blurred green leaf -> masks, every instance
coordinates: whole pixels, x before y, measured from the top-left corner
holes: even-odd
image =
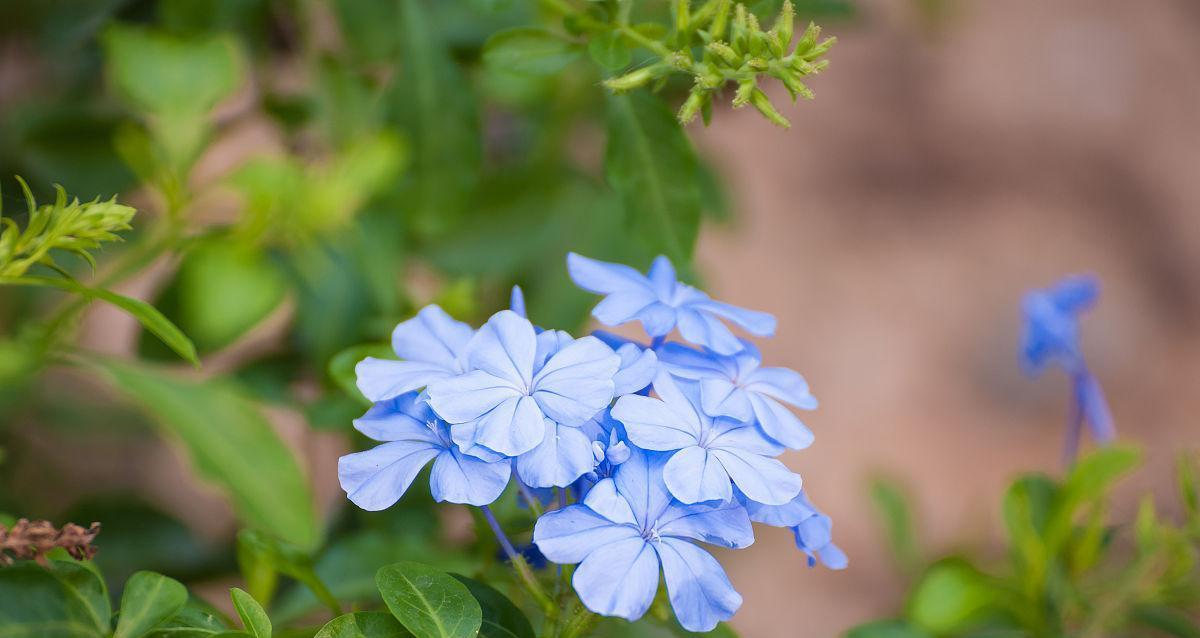
[[[626,44],[622,35],[617,31],[613,30],[593,37],[588,44],[588,54],[594,62],[609,71],[619,70],[629,65],[632,59],[632,51]]]
[[[329,375],[343,392],[366,406],[372,405],[370,401],[363,396],[357,387],[355,368],[358,363],[367,357],[372,357],[384,359],[395,359],[396,355],[388,344],[361,344],[344,349],[330,359],[328,370]]]
[[[228,626],[218,613],[209,604],[193,598],[188,601],[183,608],[170,618],[156,627],[148,634],[146,638],[211,638],[228,630]]]
[[[96,572],[83,564],[67,561],[51,560],[49,569],[32,562],[22,562],[10,567],[0,568],[0,630],[7,635],[43,638],[103,638],[111,631],[111,608],[105,584]]]
[[[502,593],[490,586],[476,580],[457,574],[450,575],[465,585],[482,609],[482,623],[478,635],[482,638],[534,638],[534,633],[529,621],[520,609]]]
[[[256,638],[271,638],[273,629],[271,621],[260,603],[245,591],[238,588],[232,588],[230,593],[233,604],[246,632]]]
[[[904,621],[898,620],[883,620],[857,626],[851,629],[845,634],[845,638],[932,638],[931,634],[915,627]]]
[[[315,547],[319,537],[310,489],[297,461],[266,420],[235,384],[229,381],[187,382],[153,368],[107,360],[102,365],[117,386],[150,412],[165,431],[182,442],[200,474],[221,486],[231,500],[237,513],[249,526],[262,529],[306,549]]]
[[[1193,525],[1200,526],[1200,478],[1198,478],[1198,466],[1200,466],[1200,455],[1193,452],[1181,454],[1177,463],[1177,473],[1178,487],[1186,516]]]
[[[227,237],[219,237],[202,243],[185,256],[178,274],[178,295],[180,319],[185,331],[192,336],[202,349],[215,350],[233,342],[270,314],[283,300],[286,290],[286,278],[259,250],[232,241]]]
[[[244,552],[257,557],[266,562],[279,572],[296,580],[308,587],[335,615],[341,613],[340,604],[315,572],[312,557],[300,549],[260,531],[254,530],[242,530],[238,535],[239,557]]]
[[[385,612],[358,612],[337,617],[329,622],[318,632],[314,638],[408,638],[412,636],[393,616]]]
[[[1135,468],[1140,461],[1141,453],[1136,449],[1117,447],[1108,447],[1093,452],[1080,458],[1069,474],[1064,484],[1064,498],[1071,502],[1080,502],[1093,500],[1104,495],[1117,478]]]
[[[898,563],[906,570],[913,570],[919,565],[920,557],[916,542],[912,516],[907,497],[891,479],[875,479],[871,485],[871,494],[876,510],[883,521],[889,546]]]
[[[118,622],[113,638],[141,638],[161,623],[173,617],[184,607],[188,600],[188,593],[185,587],[177,581],[157,573],[144,571],[136,573],[126,582],[121,600]]]
[[[690,263],[699,228],[700,210],[696,157],[689,141],[672,113],[656,98],[641,91],[628,94],[610,96],[608,100],[608,140],[605,157],[605,173],[609,182],[622,197],[631,236],[645,243],[649,249],[661,252],[682,266]]]
[[[518,27],[496,33],[485,43],[482,54],[484,64],[501,72],[525,75],[547,75],[560,72],[572,62],[580,57],[580,49],[575,45],[544,29],[533,27]]]
[[[1178,638],[1200,638],[1200,624],[1195,617],[1165,605],[1149,604],[1135,606],[1132,613],[1133,620],[1140,625],[1158,630],[1164,634]]]
[[[394,616],[417,638],[474,638],[479,632],[482,621],[482,609],[465,585],[447,574],[420,563],[402,562],[380,568],[376,576],[376,582],[384,601]]]
[[[908,615],[917,626],[935,634],[947,634],[960,632],[970,627],[986,611],[998,603],[1001,595],[990,579],[968,563],[959,559],[947,559],[934,564],[925,574],[912,591],[908,606]]]

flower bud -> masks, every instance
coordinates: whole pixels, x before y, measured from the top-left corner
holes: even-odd
[[[785,118],[774,108],[766,94],[759,89],[755,88],[751,93],[750,98],[750,103],[762,114],[770,121],[784,128],[790,128],[790,122]]]

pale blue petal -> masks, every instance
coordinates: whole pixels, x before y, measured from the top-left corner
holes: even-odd
[[[1065,313],[1078,313],[1091,307],[1098,298],[1100,291],[1099,281],[1092,275],[1072,275],[1064,278],[1052,286],[1048,291],[1049,295],[1053,300],[1054,305],[1061,311]]]
[[[597,482],[584,497],[583,504],[602,516],[616,524],[637,525],[637,521],[632,509],[626,497],[617,491],[617,485],[614,479],[608,478]]]
[[[674,375],[684,378],[695,380],[706,378],[719,378],[734,379],[737,371],[729,358],[716,355],[710,352],[697,350],[678,343],[668,343],[663,346],[659,353],[660,360],[667,366]]]
[[[703,312],[723,318],[740,327],[750,333],[759,336],[772,336],[776,328],[776,320],[774,316],[768,313],[745,309],[725,303],[712,300],[705,300],[692,305]]]
[[[518,456],[535,448],[542,440],[545,434],[544,417],[533,398],[525,395],[504,402],[477,420],[472,443],[478,444],[496,452],[509,456]],[[456,438],[455,442],[465,449],[468,447]]]
[[[630,342],[620,346],[616,351],[621,360],[620,367],[614,378],[614,395],[617,396],[639,392],[650,385],[657,373],[658,360],[654,350],[644,349]]]
[[[534,379],[533,395],[547,416],[565,425],[580,426],[612,401],[614,388],[613,377],[620,366],[620,358],[606,345],[594,337],[583,337],[565,347],[549,359]]]
[[[722,448],[710,451],[711,455],[716,457],[737,487],[751,499],[769,505],[782,505],[796,496],[802,487],[802,482],[800,476],[791,472],[784,464],[777,460],[738,450]]]
[[[638,313],[637,317],[641,322],[646,333],[655,338],[662,337],[670,333],[676,326],[679,314],[677,309],[660,301],[657,301],[646,306]]]
[[[441,380],[428,387],[429,403],[437,414],[450,423],[462,423],[474,420],[494,410],[497,406],[521,396],[521,391],[515,387],[510,380],[498,377],[481,370],[476,370],[463,375]]]
[[[661,561],[670,601],[676,616],[683,628],[693,632],[703,632],[713,630],[718,623],[732,617],[742,604],[742,597],[736,592],[718,561],[704,550],[687,541],[672,539],[665,539],[654,546]]]
[[[687,538],[735,549],[747,547],[754,543],[754,537],[751,522],[747,509],[735,499],[729,501],[715,504],[705,503],[691,505],[671,504],[656,523],[656,528],[661,535]]]
[[[760,393],[788,403],[802,409],[811,410],[816,408],[818,403],[811,393],[808,384],[800,374],[790,369],[778,367],[765,367],[753,371],[743,382],[744,386],[748,391]]]
[[[755,415],[747,392],[727,379],[719,378],[704,378],[699,381],[700,397],[701,406],[705,413],[712,416],[724,416],[733,418],[740,421],[750,421]]]
[[[659,519],[673,499],[662,478],[663,468],[670,455],[633,448],[629,459],[617,468],[614,477],[618,492],[626,498],[639,524],[645,526]]]
[[[714,421],[712,432],[708,438],[708,447],[733,449],[762,456],[774,457],[783,453],[786,448],[782,445],[765,436],[761,430],[753,425],[742,423],[728,419],[721,418]]]
[[[639,619],[647,610],[653,601],[659,582],[659,559],[653,548],[643,538],[637,537],[614,542],[595,548],[580,564],[573,576],[572,583],[583,604],[590,610],[601,615],[621,617],[631,621]]]
[[[595,549],[619,541],[633,539],[641,540],[640,532],[632,526],[615,524],[584,505],[576,504],[563,509],[547,512],[537,520],[534,528],[533,541],[544,556],[554,563],[571,564],[580,562]]]
[[[663,478],[670,493],[677,499],[686,504],[710,501],[729,501],[732,497],[732,488],[729,475],[719,461],[705,449],[697,446],[682,449],[670,457],[663,470]]]
[[[523,292],[519,285],[514,285],[511,290],[510,297],[510,309],[520,317],[527,318],[526,304]]]
[[[634,268],[621,264],[603,262],[584,257],[575,253],[568,253],[567,258],[568,272],[571,278],[580,288],[596,294],[608,294],[639,289],[650,290],[649,280]]]
[[[536,371],[541,369],[545,365],[546,361],[574,340],[569,333],[559,330],[546,330],[537,334],[536,341],[536,349],[534,369]]]
[[[721,355],[730,355],[740,351],[742,347],[741,343],[728,328],[715,317],[692,307],[679,308],[677,316],[679,330],[684,339],[692,343],[704,346]]]
[[[611,411],[612,417],[622,423],[631,442],[644,449],[666,451],[679,449],[696,444],[699,440],[701,425],[696,415],[682,415],[662,400],[638,395],[627,395],[618,399]]]
[[[828,568],[834,570],[843,570],[847,568],[849,563],[847,555],[835,544],[830,543],[817,552],[818,559]]]
[[[646,276],[650,281],[656,293],[660,299],[671,299],[678,281],[675,268],[666,256],[660,255],[654,259]]]
[[[532,487],[540,488],[569,486],[595,466],[590,439],[578,428],[560,425],[549,419],[544,419],[544,435],[541,442],[535,448],[517,457],[517,470],[526,483]]]
[[[425,441],[397,441],[382,444],[370,450],[340,457],[338,464],[338,473],[341,486],[351,501],[364,510],[373,511],[383,510],[397,502],[410,486],[415,477],[425,465],[439,453],[438,448]]]
[[[800,548],[809,551],[819,551],[832,542],[832,535],[831,531],[832,521],[827,515],[819,514],[806,519],[794,528],[794,532],[797,544]]]
[[[511,472],[511,463],[507,461],[489,462],[463,454],[457,449],[452,447],[441,452],[435,461],[430,476],[431,492],[435,501],[481,506],[490,504],[498,498],[508,484]]]
[[[772,439],[789,448],[796,449],[803,449],[809,447],[814,439],[814,435],[801,420],[786,407],[772,399],[759,394],[750,394],[749,398],[757,423],[764,433]]]
[[[654,293],[647,289],[631,289],[631,290],[614,293],[607,296],[593,309],[592,314],[597,320],[606,325],[613,326],[620,325],[638,318],[647,309],[657,304]]]
[[[399,324],[393,332],[392,341],[393,349],[401,359],[431,363],[448,372],[462,373],[462,356],[474,333],[470,326],[451,317],[437,305],[430,305],[419,311],[415,317]]]
[[[418,408],[415,404],[417,392],[405,394],[391,400],[376,403],[364,415],[353,422],[355,428],[364,435],[375,440],[388,442],[402,440],[424,441],[431,444],[437,444],[439,440],[437,432],[429,427],[429,421],[425,417],[429,407],[422,402],[423,409]]]
[[[415,361],[398,361],[366,357],[355,366],[357,388],[369,400],[375,402],[388,400],[405,393],[422,388],[438,380],[451,376],[456,373],[437,364]]]
[[[526,389],[531,385],[537,347],[536,334],[532,324],[526,319],[509,310],[503,310],[493,315],[481,328],[469,346],[469,360],[472,368],[485,371],[499,378],[512,382],[515,386]]]
[[[743,497],[743,503],[752,521],[777,527],[795,527],[810,518],[818,515],[817,510],[811,506],[802,490],[798,495],[788,502],[782,505],[765,505]]]

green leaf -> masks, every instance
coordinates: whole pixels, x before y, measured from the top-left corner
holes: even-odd
[[[182,442],[199,473],[220,486],[230,498],[238,516],[250,526],[265,530],[306,550],[317,546],[318,532],[311,491],[296,459],[255,406],[231,380],[216,380],[201,382],[184,381],[157,369],[114,361],[107,361],[100,364],[117,386],[145,408],[165,431]]]
[[[877,511],[883,520],[889,545],[898,563],[907,570],[913,569],[921,562],[916,544],[911,513],[906,495],[892,481],[885,479],[876,479],[871,486],[871,496]]]
[[[342,350],[330,359],[328,370],[329,375],[342,391],[368,407],[372,403],[363,396],[357,387],[355,368],[359,362],[368,357],[372,357],[384,359],[395,359],[396,355],[388,344],[360,344]]]
[[[609,182],[622,198],[631,234],[646,243],[647,248],[667,255],[679,266],[690,263],[700,224],[700,204],[696,156],[689,141],[672,113],[655,97],[640,91],[634,93],[609,96],[607,121],[608,139],[605,158],[605,173]]]
[[[270,314],[284,298],[287,283],[281,272],[258,250],[233,242],[226,236],[204,243],[188,253],[180,266],[178,278],[180,320],[188,334],[192,335],[201,348],[216,349],[231,343]]]
[[[852,628],[845,634],[845,638],[933,638],[930,634],[901,620],[884,620],[869,623]]]
[[[482,621],[481,607],[466,586],[448,574],[419,563],[403,562],[381,568],[376,574],[376,583],[389,610],[416,638],[472,638],[478,634]]]
[[[99,638],[109,635],[111,610],[106,586],[98,574],[85,564],[54,560],[47,569],[33,562],[23,562],[10,567],[0,568],[0,636],[7,638]]]
[[[242,62],[235,44],[230,37],[214,36],[186,40],[129,26],[114,25],[105,32],[102,39],[107,59],[110,79],[123,96],[140,109],[157,114],[182,112],[204,114],[239,87],[241,82]]]
[[[263,607],[251,596],[246,592],[238,588],[231,588],[231,597],[236,611],[247,633],[257,638],[272,638],[272,624]]]
[[[1109,447],[1094,452],[1081,458],[1072,469],[1064,485],[1066,499],[1076,502],[1088,501],[1102,496],[1120,476],[1134,469],[1140,461],[1141,453],[1136,449],[1116,447]]]
[[[1193,452],[1180,455],[1177,465],[1178,486],[1185,513],[1190,521],[1200,524],[1200,478],[1198,478],[1198,466],[1200,466],[1200,457]]]
[[[103,289],[87,287],[73,280],[62,278],[38,277],[25,276],[18,279],[0,279],[0,284],[23,285],[38,285],[52,287],[77,293],[88,298],[100,299],[126,311],[135,318],[148,330],[161,340],[181,357],[198,366],[199,362],[194,345],[184,333],[152,306],[143,301],[123,296]]]
[[[1167,635],[1179,638],[1200,638],[1200,625],[1195,618],[1181,611],[1163,605],[1146,604],[1136,606],[1131,613],[1135,622],[1144,626],[1153,628]]]
[[[208,638],[227,632],[229,628],[216,611],[209,605],[197,599],[190,599],[182,609],[169,619],[158,626],[148,634],[146,638]]]
[[[501,72],[523,75],[549,75],[561,71],[580,56],[580,48],[544,29],[532,27],[517,27],[496,33],[485,43],[482,53],[482,58],[485,65]]]
[[[999,592],[989,579],[968,563],[957,559],[947,559],[932,566],[915,587],[908,604],[908,615],[916,625],[935,634],[947,634],[961,631],[970,627],[984,611],[998,603]]]
[[[534,638],[534,633],[529,621],[521,610],[502,593],[490,586],[470,578],[456,574],[450,575],[465,585],[482,609],[482,622],[479,634],[480,638]]]
[[[391,615],[385,612],[358,612],[337,617],[330,621],[313,638],[409,638],[413,635]]]
[[[279,572],[297,580],[307,587],[336,615],[342,612],[337,600],[318,576],[315,571],[312,559],[307,553],[298,548],[262,532],[255,530],[243,530],[238,535],[239,559],[244,554],[256,556]]]
[[[184,607],[188,599],[188,593],[185,587],[177,581],[157,573],[144,571],[133,574],[127,582],[122,594],[118,624],[113,638],[141,638],[161,623],[171,618]]]
[[[611,71],[622,69],[630,64],[632,57],[632,51],[625,43],[624,39],[618,31],[611,31],[592,38],[588,45],[588,54],[594,62],[604,68]]]

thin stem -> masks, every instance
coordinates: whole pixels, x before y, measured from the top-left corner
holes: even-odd
[[[543,509],[541,503],[525,484],[518,478],[516,482],[519,492],[526,502],[529,510],[536,518],[540,518],[543,513]]]
[[[559,638],[578,638],[586,634],[595,624],[599,620],[599,616],[591,612],[579,603],[573,611],[559,635]]]
[[[650,349],[657,351],[665,343],[666,335],[662,335],[653,338],[650,345]]]
[[[542,608],[547,617],[553,619],[559,615],[559,609],[536,578],[528,564],[520,553],[518,553],[503,531],[489,506],[481,506],[481,510],[485,519],[492,530],[499,544],[516,571],[526,589]]]

